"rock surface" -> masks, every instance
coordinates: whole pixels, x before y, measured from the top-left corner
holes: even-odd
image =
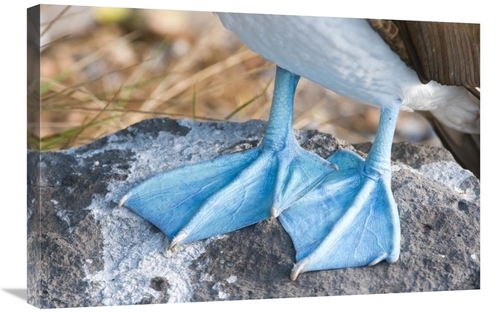
[[[393,191],[400,213],[402,234],[400,259],[394,264],[383,263],[370,267],[304,273],[294,283],[287,278],[295,260],[292,242],[277,220],[268,220],[232,233],[181,246],[173,253],[165,253],[166,237],[154,226],[126,209],[118,209],[117,204],[122,195],[136,183],[158,172],[256,146],[264,134],[266,122],[252,121],[241,124],[164,119],[147,120],[82,147],[56,152],[28,152],[28,302],[41,308],[119,305],[180,302],[300,297],[480,289],[480,248],[479,244],[480,182],[469,172],[459,167],[445,149],[401,143],[393,145]],[[325,158],[339,148],[355,148],[328,135],[312,131],[296,131],[303,147]],[[369,143],[356,146],[360,154],[368,151]]]

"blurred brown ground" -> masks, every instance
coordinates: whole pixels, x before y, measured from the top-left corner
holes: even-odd
[[[267,120],[273,91],[274,65],[252,52],[229,31],[225,29],[213,13],[157,10],[126,10],[86,7],[42,6],[42,53],[41,60],[42,104],[41,135],[43,148],[47,150],[61,149],[82,145],[147,118],[156,117],[186,118],[204,120],[227,120],[240,122],[252,119]],[[373,140],[378,122],[379,110],[344,98],[305,79],[301,79],[296,96],[294,128],[317,129],[354,144]],[[401,112],[394,141],[408,141],[436,145],[441,145],[426,120],[417,113]]]

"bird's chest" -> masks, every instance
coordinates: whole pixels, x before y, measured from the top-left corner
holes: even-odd
[[[390,104],[403,99],[405,90],[414,85],[420,85],[416,73],[409,69],[369,25],[365,19],[345,19],[314,17],[224,14],[219,14],[225,26],[235,32],[240,39],[247,44],[249,48],[260,54],[265,58],[294,73],[317,83],[342,95],[362,102],[381,106]]]

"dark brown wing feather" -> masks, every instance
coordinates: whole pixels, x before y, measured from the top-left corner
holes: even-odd
[[[480,73],[480,24],[409,21],[385,20],[368,20],[371,25],[400,57],[408,65],[414,69],[423,83],[433,80],[445,85],[464,86],[479,99]]]
[[[445,85],[463,86],[479,99],[480,95],[480,24],[475,24],[387,20],[372,20],[368,20],[373,29],[377,31],[394,52],[398,54],[405,63],[416,71],[423,84],[433,80]],[[480,174],[480,139],[479,135],[473,135],[459,132],[447,127],[428,113],[421,112],[429,121],[445,147],[451,151],[457,161],[464,167],[470,170],[479,178]]]

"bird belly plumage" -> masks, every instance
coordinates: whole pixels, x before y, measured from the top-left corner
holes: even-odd
[[[426,84],[421,83],[415,71],[408,67],[400,58],[371,27],[365,19],[253,14],[217,13],[224,26],[232,31],[251,49],[279,66],[348,98],[367,104],[383,107],[401,103],[401,110],[409,111],[418,110],[434,111],[449,105],[456,105],[458,101],[466,112],[477,110],[477,105],[463,87],[445,86],[433,81]],[[445,119],[444,123],[453,128],[468,129],[471,133],[476,127],[473,118],[466,115]]]

